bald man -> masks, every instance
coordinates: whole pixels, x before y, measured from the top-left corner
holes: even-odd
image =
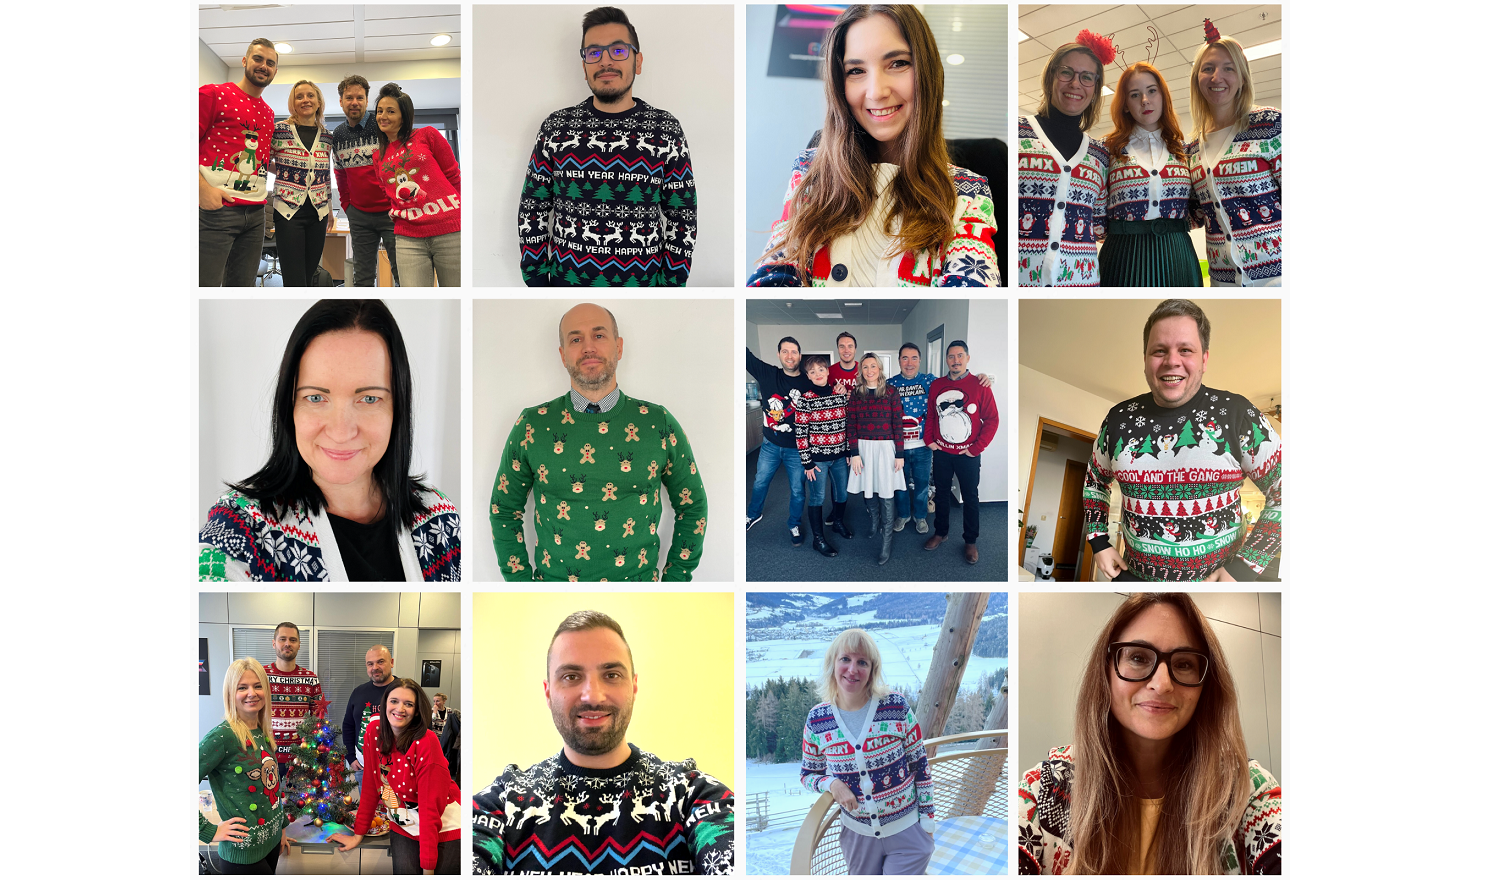
[[[700,558],[706,534],[708,503],[691,447],[677,420],[662,406],[626,396],[618,387],[615,370],[625,350],[615,317],[605,308],[588,302],[568,310],[558,325],[560,359],[571,381],[567,394],[522,411],[509,436],[492,492],[490,520],[499,567],[509,581],[689,581]],[[666,504],[674,515],[669,558],[660,570],[661,524]],[[525,509],[532,492],[536,541],[532,556],[525,542]]]
[[[390,648],[379,644],[371,647],[365,655],[365,664],[369,682],[356,686],[350,696],[343,720],[341,733],[347,759],[353,768],[359,768],[361,759],[360,748],[365,731],[370,720],[380,712],[383,696],[387,688],[394,680],[393,672],[394,664]]]

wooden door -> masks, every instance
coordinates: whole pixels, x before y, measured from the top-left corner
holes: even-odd
[[[1065,467],[1055,527],[1053,553],[1056,581],[1073,581],[1077,553],[1082,545],[1083,511],[1083,492],[1087,463],[1068,460]]]

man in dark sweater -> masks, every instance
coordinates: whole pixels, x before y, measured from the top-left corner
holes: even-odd
[[[366,670],[371,682],[360,684],[352,691],[342,723],[342,740],[345,747],[346,757],[352,768],[359,769],[361,765],[360,747],[369,721],[381,711],[382,696],[394,679],[392,672],[394,664],[390,650],[381,644],[370,647],[365,657]]]
[[[950,527],[951,487],[953,479],[957,477],[963,499],[963,525],[964,559],[970,565],[978,563],[980,457],[1000,426],[994,394],[967,370],[970,358],[966,341],[954,340],[947,349],[948,376],[934,381],[929,390],[929,418],[924,427],[923,441],[934,451],[933,484],[936,488],[934,534],[922,547],[927,551],[936,550],[948,537]]]
[[[762,438],[751,496],[746,512],[746,531],[761,519],[768,489],[777,471],[783,466],[789,482],[790,497],[787,527],[794,546],[799,547],[805,542],[801,524],[805,493],[801,462],[796,446],[794,427],[794,401],[812,388],[800,367],[801,355],[800,344],[793,336],[780,339],[777,349],[780,367],[760,361],[751,350],[746,349],[746,369],[759,385],[763,419]]]
[[[339,84],[339,98],[346,120],[333,133],[334,148],[333,165],[342,210],[349,222],[351,240],[354,287],[373,287],[376,283],[379,244],[386,250],[394,288],[399,286],[396,257],[396,242],[388,198],[377,177],[374,162],[374,152],[385,140],[375,124],[375,114],[367,114],[369,82],[360,75],[350,75]]]

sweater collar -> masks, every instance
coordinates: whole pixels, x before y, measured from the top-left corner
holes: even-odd
[[[611,121],[620,121],[628,119],[639,112],[646,105],[642,99],[635,97],[633,106],[626,110],[614,113],[605,112],[596,107],[593,98],[589,97],[582,104],[591,115],[599,119]]]
[[[630,756],[622,763],[611,768],[601,769],[580,767],[569,760],[563,750],[557,755],[557,760],[562,773],[578,775],[593,778],[610,778],[622,775],[630,771],[641,762],[641,750],[630,742]]]
[[[608,413],[615,407],[621,396],[621,387],[615,389],[596,403],[600,413]],[[573,387],[569,390],[569,395],[573,409],[579,413],[584,413],[591,402]]]

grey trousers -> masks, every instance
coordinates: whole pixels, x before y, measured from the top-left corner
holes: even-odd
[[[840,830],[839,843],[847,865],[849,875],[924,875],[935,846],[932,837],[925,833],[919,822],[901,832],[885,838],[869,837],[844,827]]]
[[[392,218],[385,212],[365,212],[353,206],[345,210],[350,226],[354,280],[348,280],[348,285],[355,287],[372,287],[376,285],[379,245],[386,250],[394,287],[400,286],[397,258],[397,250]]]
[[[459,287],[461,272],[461,231],[425,238],[397,237],[398,265],[400,274],[404,280],[404,286],[432,287],[437,279],[439,287]]]
[[[256,279],[264,240],[265,204],[260,203],[252,205],[227,205],[215,210],[199,209],[199,287],[253,287]]]

